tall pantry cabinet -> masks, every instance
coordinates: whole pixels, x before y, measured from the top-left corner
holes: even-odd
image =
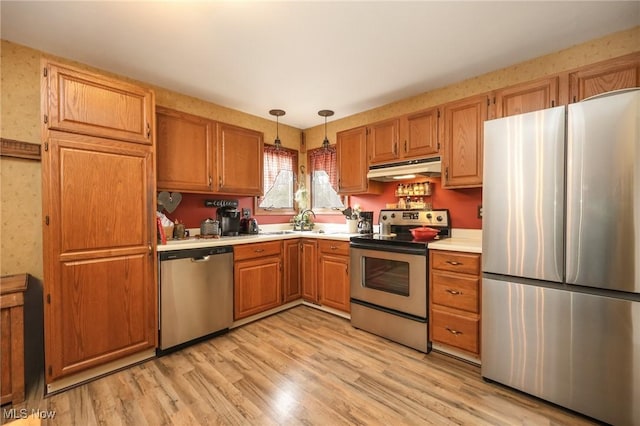
[[[155,232],[155,174],[154,93],[135,85],[45,60],[42,64],[43,164],[43,218],[45,341],[45,379],[48,391],[54,391],[91,377],[152,356],[156,345],[157,299],[154,247]]]

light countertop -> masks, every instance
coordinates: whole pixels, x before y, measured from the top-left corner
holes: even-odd
[[[428,248],[432,250],[445,250],[478,253],[482,252],[482,230],[457,229],[453,229],[451,238],[436,241],[428,243]]]
[[[320,232],[318,231],[288,231],[282,234],[273,234],[279,231],[268,231],[263,233],[251,235],[228,236],[217,238],[200,239],[193,237],[183,240],[170,240],[165,244],[158,244],[157,251],[159,252],[197,248],[202,248],[229,245],[247,244],[252,243],[299,238],[310,238],[349,241],[350,237],[357,235],[343,232],[331,231]]]

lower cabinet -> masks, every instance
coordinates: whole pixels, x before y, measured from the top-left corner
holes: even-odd
[[[300,246],[301,254],[299,266],[302,298],[306,301],[318,304],[319,302],[318,294],[317,267],[317,249],[318,245],[316,239],[300,239]]]
[[[430,333],[432,342],[443,344],[465,352],[476,358],[480,357],[480,322],[481,318],[480,307],[481,284],[480,275],[480,255],[475,253],[468,253],[433,250],[430,253]]]
[[[349,242],[329,240],[320,240],[318,243],[319,261],[318,282],[319,304],[346,312],[350,312],[349,254]]]
[[[301,262],[303,256],[301,239],[294,239],[292,240],[284,240],[283,243],[283,261],[284,265],[283,286],[283,302],[285,303],[302,298],[302,278],[301,274],[302,266]]]
[[[234,247],[234,321],[263,312],[281,305],[282,301],[282,241],[271,241],[269,242],[240,245]]]

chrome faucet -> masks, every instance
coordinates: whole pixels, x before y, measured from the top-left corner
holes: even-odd
[[[301,221],[300,226],[300,231],[304,231],[305,229],[305,215],[309,215],[307,214],[310,213],[312,214],[314,218],[316,218],[316,214],[310,209],[304,209],[300,214]],[[311,230],[312,226],[311,227],[310,225],[308,230]]]

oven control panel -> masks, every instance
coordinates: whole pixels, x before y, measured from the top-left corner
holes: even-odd
[[[382,224],[409,226],[424,226],[445,227],[449,227],[449,211],[445,209],[440,210],[380,210],[379,223]]]

